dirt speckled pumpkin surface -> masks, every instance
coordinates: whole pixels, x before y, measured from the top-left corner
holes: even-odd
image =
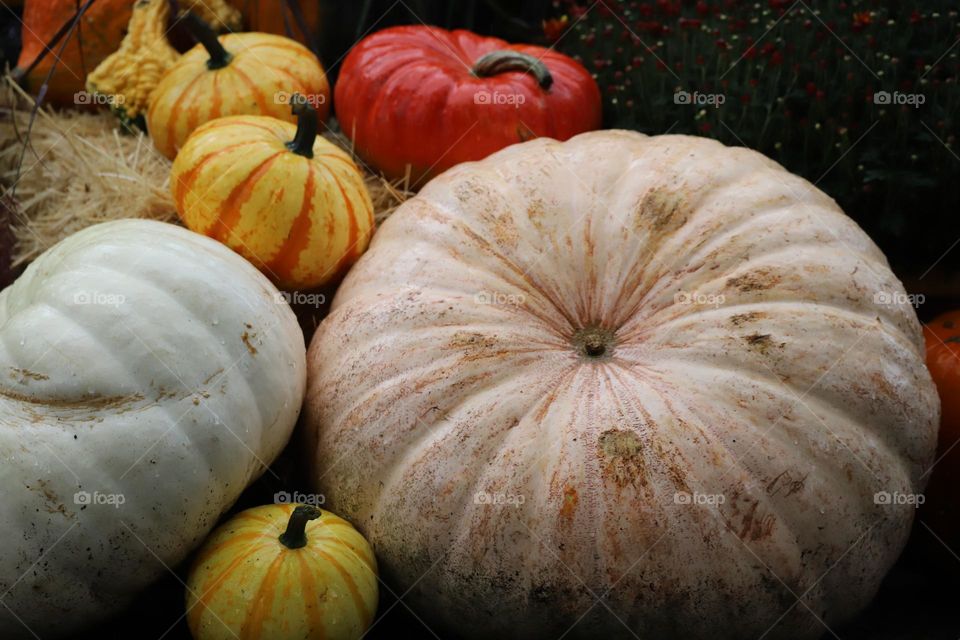
[[[880,251],[828,196],[758,153],[700,138],[602,131],[560,142],[542,139],[507,148],[480,162],[462,164],[434,180],[390,217],[338,291],[329,315],[311,341],[305,425],[314,442],[316,487],[372,541],[386,579],[409,593],[406,602],[432,610],[430,621],[440,630],[469,637],[556,638],[582,620],[569,637],[768,637],[818,638],[825,626],[843,626],[868,604],[908,538],[914,506],[877,500],[876,494],[911,495],[921,491],[934,451],[940,402],[924,364],[920,322]]]

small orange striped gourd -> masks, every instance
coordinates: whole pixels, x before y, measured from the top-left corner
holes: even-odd
[[[276,504],[256,507],[239,513],[213,532],[198,553],[188,576],[186,601],[188,626],[195,640],[300,640],[307,639],[358,640],[370,626],[378,605],[378,584],[376,560],[370,545],[350,523],[327,511],[308,505]]]
[[[293,122],[289,107],[290,98],[295,92],[304,95],[317,109],[322,120],[328,115],[330,90],[324,69],[311,51],[296,41],[277,35],[253,32],[228,34],[218,37],[209,26],[193,14],[187,14],[181,19],[200,43],[187,52],[163,75],[150,97],[146,120],[148,130],[156,148],[168,158],[173,159],[188,137],[197,127],[216,118],[232,115],[267,115]]]
[[[233,116],[212,121],[194,131],[172,166],[171,189],[176,209],[188,229],[216,238],[249,260],[282,289],[310,289],[341,276],[366,249],[374,228],[373,206],[361,173],[347,153],[317,134],[317,112],[299,96],[295,96],[293,110],[300,115],[297,126],[266,116]]]

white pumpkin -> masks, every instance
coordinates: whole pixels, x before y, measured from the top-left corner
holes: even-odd
[[[180,562],[201,541],[220,516],[283,448],[297,419],[305,384],[305,345],[296,319],[273,285],[250,264],[219,243],[176,226],[156,222],[127,220],[98,225],[77,233],[40,256],[15,283],[0,294],[0,528],[4,546],[0,558],[0,639],[62,637],[121,608],[133,594]]]
[[[869,601],[906,541],[915,509],[901,497],[918,492],[934,451],[939,402],[923,361],[920,325],[882,253],[828,196],[758,153],[701,138],[608,131],[580,135],[564,143],[540,138],[450,170],[401,207],[379,230],[369,251],[346,278],[308,352],[307,424],[316,444],[316,480],[330,507],[357,524],[372,542],[384,572],[428,625],[474,638],[757,638],[814,638],[851,617]],[[883,504],[878,492],[901,496]]]

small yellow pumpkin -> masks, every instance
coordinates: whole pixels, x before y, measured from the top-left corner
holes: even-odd
[[[190,134],[200,125],[219,117],[244,114],[267,115],[293,122],[289,107],[290,97],[295,93],[302,94],[318,111],[321,119],[325,119],[329,109],[330,90],[324,69],[311,51],[294,40],[276,35],[260,33],[232,33],[218,37],[200,18],[188,13],[182,20],[201,44],[184,54],[162,77],[153,92],[147,114],[147,127],[157,149],[172,160]]]
[[[266,116],[236,116],[214,120],[196,130],[176,158],[172,168],[171,189],[177,211],[188,229],[216,238],[248,259],[283,289],[312,289],[338,277],[366,250],[374,227],[373,206],[362,175],[348,154],[317,134],[317,111],[297,97],[292,110],[298,114],[298,126]]]
[[[300,640],[306,638],[323,638],[327,640],[357,640],[371,625],[378,603],[378,584],[376,560],[370,545],[350,523],[327,511],[308,505],[279,504],[256,507],[242,512],[214,531],[200,551],[190,571],[187,583],[187,623],[195,640],[259,639],[280,640]]]

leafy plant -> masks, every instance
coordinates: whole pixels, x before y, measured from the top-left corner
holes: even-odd
[[[723,0],[628,2],[605,0],[599,3],[555,1],[557,16],[546,23],[545,31],[558,48],[580,59],[596,76],[604,94],[606,126],[636,129],[649,134],[676,133],[703,135],[759,150],[828,192],[875,238],[897,266],[909,273],[923,274],[945,253],[937,268],[960,266],[960,252],[947,252],[960,233],[958,182],[960,178],[957,119],[960,102],[956,79],[960,68],[957,9],[949,1],[885,3],[868,0],[815,4],[803,1],[773,0],[764,3]]]

